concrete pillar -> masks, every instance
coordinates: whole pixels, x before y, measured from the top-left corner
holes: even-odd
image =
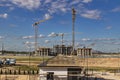
[[[83,56],[82,53],[82,49],[80,49],[80,55]]]
[[[67,54],[67,46],[66,48],[66,56]]]
[[[47,51],[47,55],[48,57],[49,50],[48,48]]]

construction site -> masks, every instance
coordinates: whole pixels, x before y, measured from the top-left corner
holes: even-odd
[[[0,79],[3,80],[44,80],[42,79],[49,80],[46,78],[51,78],[53,80],[88,80],[111,80],[109,79],[116,80],[120,80],[120,74],[119,57],[113,58],[103,58],[99,57],[94,58],[90,57],[86,58],[81,58],[77,56],[69,56],[57,55],[59,56],[51,57],[47,57],[47,56],[43,58],[44,57],[30,57],[30,60],[28,55],[28,57],[22,56],[24,57],[18,56],[5,56],[8,57],[16,58],[16,65],[5,65],[1,66],[0,71]],[[50,76],[52,77],[49,77]]]
[[[114,12],[114,16],[116,12],[120,12],[120,8],[119,7],[112,9],[108,9],[107,13],[101,13],[106,11],[108,6],[102,6],[103,9],[98,10],[101,7],[96,8],[96,4],[101,2],[94,2],[95,9],[90,8],[93,0],[77,0],[73,1],[65,0],[56,0],[58,1],[50,0],[15,0],[11,0],[7,2],[6,0],[1,0],[0,7],[6,7],[1,10],[9,13],[5,13],[0,15],[0,22],[6,22],[1,24],[6,28],[0,28],[1,32],[0,35],[5,35],[0,37],[1,48],[0,53],[0,80],[120,80],[120,53],[119,49],[120,45],[120,39],[118,35],[119,30],[117,33],[118,27],[110,30],[115,26],[120,24],[116,24],[118,20],[111,20],[114,18],[112,16],[110,21],[108,17],[102,18],[105,14]],[[45,14],[43,19],[39,19],[41,14],[45,13]],[[32,29],[24,26],[30,26],[32,21]],[[44,28],[39,29],[39,25],[44,26]],[[116,21],[115,25],[111,24],[112,21]],[[28,15],[22,15],[22,11],[24,12]],[[49,34],[47,33],[50,31],[56,31]],[[39,36],[39,31],[47,36],[40,34]],[[4,9],[9,6],[8,11]],[[109,2],[106,0],[105,5]],[[8,14],[12,15],[8,18]],[[93,19],[89,20],[83,18]],[[89,8],[85,8],[86,5]],[[79,17],[75,17],[78,15],[79,13]],[[57,17],[53,19],[53,16]],[[99,21],[93,21],[97,19]],[[28,34],[30,36],[24,36]],[[37,11],[38,7],[40,10]],[[12,13],[16,13],[19,15],[14,14]],[[117,14],[115,17],[118,18]],[[21,8],[25,8],[23,9],[21,11]],[[20,20],[18,22],[15,20]],[[62,29],[58,29],[58,27],[61,28]],[[90,3],[90,5],[86,4]],[[62,14],[58,12],[62,12]],[[50,26],[49,28],[46,26]],[[34,10],[32,10],[35,9],[35,13]],[[103,27],[106,26],[108,27]]]

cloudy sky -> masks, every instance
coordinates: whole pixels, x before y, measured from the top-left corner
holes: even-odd
[[[36,22],[40,21],[41,22],[38,26],[38,46],[51,46],[57,44],[61,44],[61,33],[64,33],[64,44],[69,45],[71,45],[71,41],[72,37],[71,32],[72,34],[72,20],[71,9],[74,7],[76,11],[75,32],[76,33],[75,40],[76,47],[81,47],[85,46],[87,47],[91,47],[96,50],[98,50],[110,52],[116,51],[117,53],[119,46],[120,48],[120,26],[119,28],[120,22],[120,0],[0,0],[0,45],[4,44],[6,50],[19,50],[19,51],[23,50],[27,50],[26,46],[30,46],[34,49],[34,28],[32,25]]]

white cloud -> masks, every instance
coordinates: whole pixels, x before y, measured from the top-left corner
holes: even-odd
[[[59,14],[69,12],[71,12],[71,9],[74,5],[75,7],[75,8],[78,14],[79,14],[83,17],[91,19],[99,19],[100,17],[101,12],[98,10],[88,10],[85,8],[85,4],[83,3],[87,3],[86,4],[93,1],[94,0],[75,0],[71,1],[67,0],[12,0],[8,1],[12,3],[10,5],[10,3],[8,4],[9,3],[5,0],[7,4],[5,5],[8,7],[12,7],[8,9],[12,10],[16,7],[14,5],[18,6],[19,7],[25,8],[30,10],[39,9],[40,11],[45,10],[43,11],[47,12],[44,16],[45,20],[47,17],[47,19],[51,17],[51,15],[56,14],[56,13]]]
[[[90,41],[90,39],[88,38],[84,38],[80,40],[84,41]]]
[[[0,14],[0,18],[7,18],[8,16],[8,14],[6,13],[2,14]]]
[[[58,36],[64,36],[64,33],[59,33]]]
[[[80,40],[83,41],[91,41],[89,42],[96,41],[94,42],[99,41],[111,41],[120,40],[117,38],[100,38],[92,39],[88,38],[84,38]]]
[[[59,35],[54,32],[51,33],[47,36],[50,37],[55,37]]]
[[[65,13],[68,9],[67,5],[69,4],[65,1],[63,1],[57,0],[59,1],[51,2],[50,6],[48,10],[49,13],[52,14],[60,11]]]
[[[52,2],[52,0],[45,0],[44,4],[45,3],[46,4]]]
[[[3,6],[6,6],[11,7],[13,5],[8,3]]]
[[[108,30],[112,29],[112,26],[107,26],[106,29]]]
[[[62,8],[60,9],[62,12],[66,12],[68,10],[66,8]]]
[[[41,34],[37,37],[41,38],[45,38],[45,36]]]
[[[30,42],[28,41],[26,41],[25,44],[30,44]]]
[[[34,36],[23,36],[22,39],[29,39],[34,38]]]
[[[3,39],[5,37],[1,36],[0,35],[0,39]]]
[[[118,39],[115,38],[99,38],[95,39],[95,41],[113,41]]]
[[[87,10],[83,11],[80,15],[83,17],[93,19],[99,19],[100,17],[101,12],[98,10]]]
[[[120,12],[120,6],[118,7],[117,7],[113,9],[112,8],[112,12]]]
[[[7,5],[5,6],[9,7],[10,10],[13,10],[15,7],[15,5],[19,7],[20,7],[31,10],[38,9],[42,11],[43,10],[47,12],[47,14],[45,14],[45,17],[51,17],[49,16],[55,13],[56,15],[56,13],[60,14],[62,13],[71,12],[71,9],[74,5],[78,14],[79,13],[83,12],[81,15],[84,17],[91,18],[95,18],[95,19],[99,17],[99,13],[101,13],[96,10],[88,10],[84,11],[85,8],[85,7],[84,3],[88,3],[94,1],[92,0],[75,0],[71,1],[67,0],[12,0],[6,1],[8,0],[2,0],[2,2],[5,1],[6,3],[0,5],[0,6]],[[92,16],[96,15],[95,16],[95,17]],[[84,9],[80,9],[83,8],[84,8]]]
[[[111,44],[120,45],[120,42],[114,42]]]
[[[92,2],[92,0],[84,0],[81,2],[87,3]]]
[[[50,43],[52,41],[48,40],[45,40],[45,43]]]
[[[51,17],[51,15],[47,13],[44,15],[44,19],[50,19]]]
[[[23,43],[28,47],[26,48],[31,48],[33,44],[34,46],[35,42],[31,42],[27,41]]]
[[[11,0],[12,3],[20,7],[30,9],[28,10],[36,9],[40,6],[41,2],[40,4],[40,0]]]
[[[75,0],[71,2],[70,5],[74,5],[78,4],[81,0]]]
[[[0,4],[1,7],[5,7],[3,6],[7,7],[11,7],[13,5],[8,3],[7,3],[5,4]]]

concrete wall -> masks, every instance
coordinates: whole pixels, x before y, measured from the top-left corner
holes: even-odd
[[[39,73],[40,77],[39,75],[39,80],[47,80],[46,77],[47,72],[54,72],[54,75],[58,77],[59,78],[61,78],[61,80],[67,80],[67,68],[63,68],[62,66],[62,68],[58,67],[59,68],[50,67],[52,68],[48,67],[50,68],[40,68]]]

